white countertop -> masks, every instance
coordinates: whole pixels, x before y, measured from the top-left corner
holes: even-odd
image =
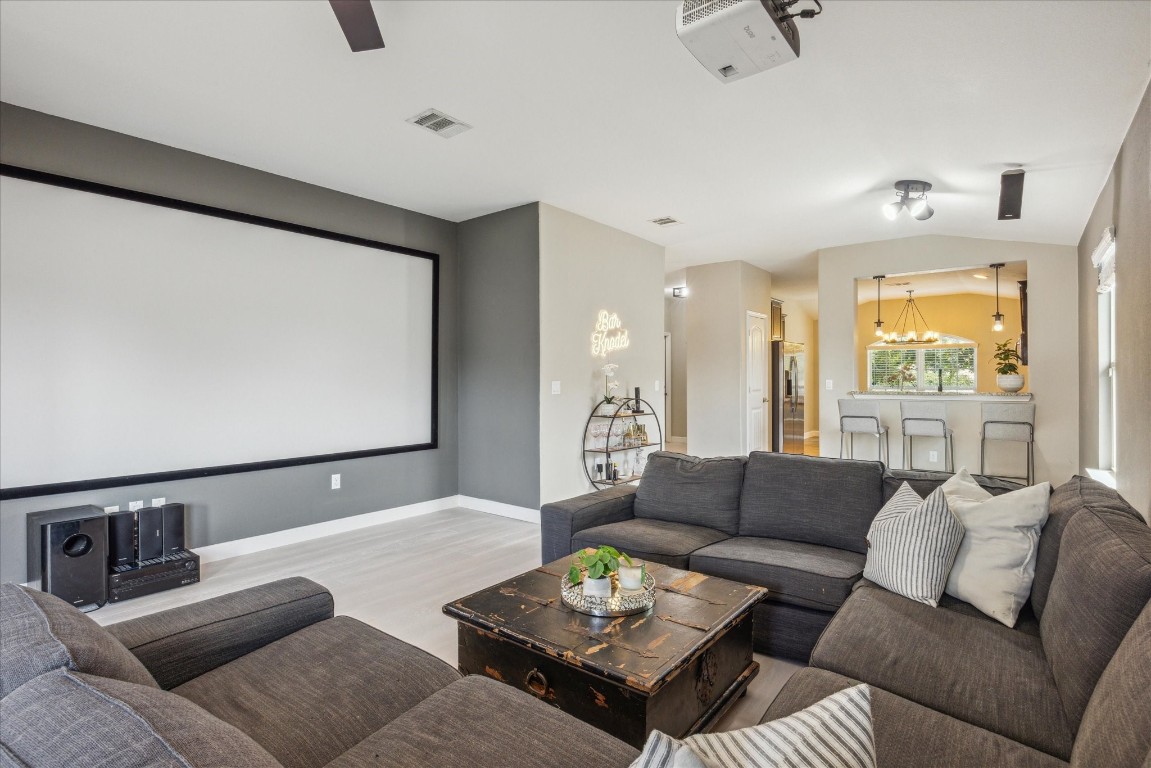
[[[852,397],[858,399],[900,400],[912,398],[927,397],[945,400],[980,402],[1029,401],[1033,399],[1033,395],[1028,392],[1011,393],[1003,392],[953,392],[921,391],[886,392],[878,391],[854,391],[847,393]]]

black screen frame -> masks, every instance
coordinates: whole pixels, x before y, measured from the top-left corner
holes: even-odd
[[[424,443],[233,464],[5,488],[0,489],[0,501],[154,483],[158,483],[283,468],[438,449],[439,402],[440,254],[256,215],[7,164],[0,163],[0,175],[85,192],[248,224],[430,260],[432,264],[432,291],[430,441]]]

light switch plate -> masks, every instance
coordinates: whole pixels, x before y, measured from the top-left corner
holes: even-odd
[[[825,389],[829,391],[833,390],[834,389],[833,384],[833,380],[829,379],[828,378],[825,382]]]
[[[562,390],[561,381],[551,381],[551,395],[560,395]]]

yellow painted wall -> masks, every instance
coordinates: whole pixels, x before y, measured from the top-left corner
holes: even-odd
[[[992,332],[992,316],[995,311],[995,297],[977,294],[962,294],[916,297],[915,302],[933,330],[939,333],[958,336],[973,340],[977,345],[977,390],[981,392],[998,392],[992,359],[996,343],[1010,339],[1017,340],[1021,331],[1020,308],[1016,288],[1013,284],[1005,290],[1012,292],[1012,297],[1000,296],[1000,310],[1004,315],[1004,331]],[[870,301],[858,306],[856,332],[857,343],[856,360],[857,380],[861,388],[866,387],[867,377],[866,347],[875,341],[874,324],[876,317],[876,301]],[[896,319],[906,303],[906,294],[900,299],[883,299],[881,309],[885,332],[894,331]],[[1028,391],[1029,379],[1027,366],[1020,366],[1020,371],[1025,377],[1024,391]]]

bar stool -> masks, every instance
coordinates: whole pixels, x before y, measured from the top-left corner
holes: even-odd
[[[878,459],[889,465],[888,428],[880,424],[880,401],[857,400],[852,398],[838,399],[840,418],[840,429],[841,435],[840,458],[843,458],[845,440],[850,436],[849,458],[854,458],[854,434],[867,434],[876,436]]]
[[[1027,485],[1034,484],[1034,433],[1035,403],[983,403],[981,407],[982,424],[981,429],[980,462],[980,472],[985,475],[985,442],[991,440],[1025,442],[1027,446]],[[995,476],[1010,479],[1022,479],[1003,475]]]
[[[911,401],[900,401],[901,423],[903,435],[903,464],[905,469],[913,469],[914,436],[940,438],[944,439],[945,457],[945,467],[948,472],[953,472],[953,434],[946,421],[946,403],[926,399]]]

